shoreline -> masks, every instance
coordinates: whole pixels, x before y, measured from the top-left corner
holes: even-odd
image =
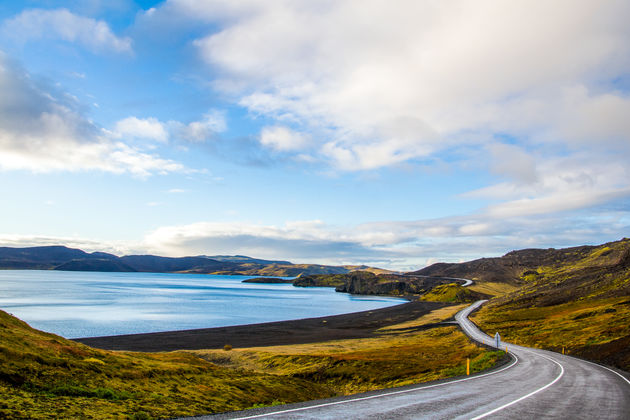
[[[367,338],[373,336],[377,329],[415,319],[435,309],[451,305],[437,302],[410,301],[401,304],[379,309],[329,316],[233,326],[122,335],[78,338],[72,340],[89,346],[109,350],[153,352],[184,350],[220,349],[227,345],[237,348],[300,344],[355,338]]]

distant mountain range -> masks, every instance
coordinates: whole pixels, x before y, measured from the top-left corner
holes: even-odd
[[[365,266],[331,266],[311,264],[293,264],[288,261],[281,261],[258,259],[240,255],[232,256],[221,255],[217,256],[197,256],[174,258],[149,255],[132,255],[120,257],[102,252],[87,253],[81,250],[60,246],[44,246],[40,247],[18,248],[0,247],[0,269],[24,269],[78,271],[183,273],[279,276],[294,276],[316,274],[343,274],[356,270],[380,272],[386,271]]]

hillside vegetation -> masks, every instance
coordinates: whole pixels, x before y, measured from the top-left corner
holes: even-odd
[[[421,300],[436,302],[459,303],[471,303],[481,299],[487,298],[487,295],[474,291],[457,283],[450,283],[448,284],[438,285],[425,294],[421,296]]]
[[[283,401],[297,401],[334,395],[327,387],[295,377],[283,377],[262,373],[241,371],[218,366],[188,353],[130,353],[101,351],[35,329],[0,310],[0,418],[109,418],[113,417],[162,418],[241,409],[257,404],[269,404],[279,399]]]
[[[460,277],[472,279],[479,283],[501,283],[519,287],[525,284],[523,275],[526,271],[535,270],[539,267],[560,267],[579,262],[585,258],[598,247],[594,246],[581,246],[563,249],[525,249],[510,252],[501,257],[484,258],[462,263],[437,263],[409,274],[450,277]]]
[[[188,352],[156,353],[119,352],[99,350],[34,329],[18,319],[0,310],[0,418],[22,419],[55,418],[165,418],[196,415],[308,400],[459,375],[464,373],[466,358],[470,358],[473,372],[493,366],[504,353],[489,351],[473,344],[453,326],[436,326],[435,323],[450,318],[459,307],[450,306],[398,325],[394,324],[376,332],[372,338],[331,341],[301,345],[243,349],[231,349]]]
[[[517,277],[509,280],[521,285],[517,290],[491,300],[474,317],[474,321],[489,333],[499,332],[506,340],[521,344],[559,351],[564,347],[566,352],[598,361],[630,371],[630,239],[623,240],[593,247],[579,247],[538,253],[540,266],[522,265],[512,271]],[[506,267],[520,252],[507,254],[507,263],[493,265]]]
[[[489,351],[474,344],[454,326],[438,324],[453,317],[456,312],[466,305],[443,307],[414,320],[381,328],[374,336],[369,338],[338,340],[296,345],[237,349],[227,352],[220,350],[200,350],[191,352],[203,358],[220,365],[262,373],[267,373],[308,380],[331,387],[339,394],[347,394],[428,381],[465,374],[466,358],[470,358],[472,371],[477,372],[493,366],[505,353],[494,351]]]

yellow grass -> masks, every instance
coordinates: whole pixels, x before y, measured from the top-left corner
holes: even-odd
[[[455,314],[468,305],[469,304],[459,304],[461,305],[449,306],[435,310],[415,320],[405,322],[400,324],[384,327],[377,331],[394,331],[407,329],[421,326],[434,323],[442,322],[448,319],[453,318]]]
[[[278,346],[237,349],[228,352],[220,350],[190,351],[195,355],[222,366],[256,372],[311,380],[330,387],[340,394],[345,394],[427,381],[464,374],[466,358],[471,358],[474,372],[492,366],[503,353],[486,351],[472,343],[453,325],[414,332],[413,328],[451,318],[463,305],[456,307],[442,308],[420,318],[383,329],[381,333],[371,338],[340,340],[288,346]]]
[[[491,282],[482,282],[484,283],[474,282],[476,283],[470,286],[469,285],[469,289],[477,292],[486,294],[495,297],[510,293],[518,289],[518,287],[510,284],[505,283]]]
[[[471,358],[473,371],[489,368],[501,356],[502,352],[490,352],[471,343],[456,327],[448,326],[419,331],[412,328],[449,318],[459,308],[449,307],[383,331],[371,338],[332,341],[300,345],[240,349],[163,353],[112,352],[94,349],[59,337],[32,329],[22,322],[0,310],[0,418],[164,418],[242,409],[254,406],[293,402],[421,382],[464,374],[466,358]]]

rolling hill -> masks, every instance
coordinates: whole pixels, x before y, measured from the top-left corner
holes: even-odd
[[[120,257],[115,255],[101,252],[87,253],[78,249],[68,248],[64,246],[44,246],[40,247],[16,248],[0,247],[0,269],[29,269],[75,271],[134,272],[184,273],[266,276],[280,276],[295,277],[300,275],[321,274],[341,274],[350,272],[352,268],[341,266],[331,266],[316,264],[293,264],[287,261],[264,260],[243,256],[199,256],[174,258],[149,255],[132,255]],[[378,271],[379,269],[363,266],[361,269]]]
[[[584,246],[561,249],[528,249],[510,252],[502,257],[481,259],[457,264],[435,264],[414,273],[424,275],[436,275],[471,278],[478,282],[469,289],[484,291],[493,288],[495,297],[474,316],[474,321],[487,332],[498,331],[506,341],[572,354],[630,371],[630,239],[625,239],[597,246]]]

